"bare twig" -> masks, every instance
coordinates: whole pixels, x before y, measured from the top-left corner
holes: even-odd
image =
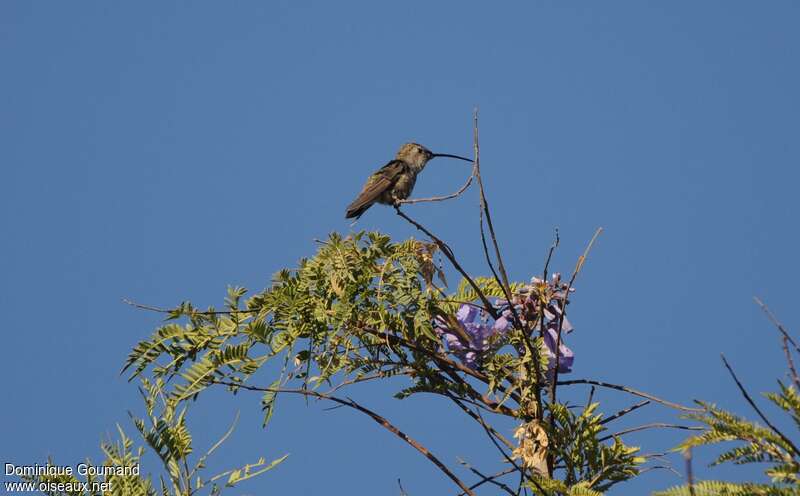
[[[627,429],[598,438],[598,443],[619,436],[648,429],[659,428],[667,428],[696,431],[704,430],[704,428],[699,426],[688,426],[676,424],[662,423],[651,423]]]
[[[542,373],[539,361],[539,354],[535,351],[527,330],[523,327],[512,298],[511,290],[501,255],[493,226],[480,170],[480,151],[479,142],[478,111],[476,107],[473,118],[474,173],[478,181],[480,202],[479,215],[479,228],[483,251],[488,266],[495,280],[502,291],[513,317],[512,324],[521,334],[525,342],[527,349],[531,354],[533,360],[535,385],[534,394],[536,405],[536,411],[542,411],[541,404],[541,394],[539,385],[542,384]],[[496,270],[489,252],[484,226],[484,216],[488,226],[500,274]]]
[[[754,297],[754,300],[766,314],[768,318],[775,327],[780,331],[795,348],[796,352],[800,353],[800,345],[794,340],[780,321],[778,321],[776,317],[769,308],[762,300],[757,297]]]
[[[493,318],[497,319],[499,315],[494,307],[477,284],[466,272],[461,266],[457,260],[451,248],[443,241],[426,228],[401,211],[399,207],[395,206],[396,213],[428,236],[438,247],[460,274],[465,278],[481,300],[486,310]]]
[[[402,485],[401,481],[398,477],[397,481],[399,488],[400,492],[400,496],[408,496]]]
[[[508,463],[515,467],[520,474],[520,488],[525,479],[526,472],[524,467],[520,467],[514,462],[513,458],[509,457],[491,434],[486,425],[489,425],[484,421],[481,425],[483,426],[491,441],[504,457]],[[544,490],[538,482],[534,478],[530,477],[528,478],[541,493],[545,494]],[[480,416],[480,410],[475,412]]]
[[[486,483],[494,480],[505,475],[507,475],[516,471],[516,469],[512,467],[499,472],[490,476],[486,476],[480,481],[470,486],[470,489],[475,489]],[[461,492],[458,496],[464,496],[465,493]]]
[[[328,395],[332,394],[342,388],[351,385],[355,384],[383,378],[388,376],[383,372],[378,372],[378,373],[366,375],[343,381],[324,393]],[[407,369],[402,372],[398,372],[392,375],[406,375],[412,369]]]
[[[794,454],[796,456],[800,455],[800,451],[789,438],[785,435],[772,424],[758,407],[744,387],[727,361],[724,355],[721,354],[721,358],[725,366],[737,385],[740,391],[746,400],[758,415],[772,431],[780,437],[790,447]]]
[[[554,239],[553,243],[550,247],[546,259],[544,266],[542,279],[545,281],[547,280],[549,267],[551,260],[555,250],[559,246],[560,242],[559,230],[557,226],[554,230]]]
[[[573,379],[575,380],[559,381],[558,385],[567,385],[582,384],[593,385],[626,392],[630,394],[644,398],[678,410],[696,413],[701,413],[705,411],[700,408],[694,408],[688,407],[659,398],[651,394],[639,391],[635,389],[626,386],[607,383],[605,382],[586,379]]]
[[[509,449],[513,451],[515,447],[511,442],[498,432],[477,413],[473,411],[463,404],[462,400],[454,396],[449,391],[445,391],[444,394],[468,415],[481,425],[484,429],[488,431],[503,443]]]
[[[657,470],[666,470],[671,472],[678,477],[682,477],[680,473],[672,467],[668,465],[652,465],[654,466],[645,467],[639,471],[639,475],[652,471]]]
[[[555,405],[558,382],[559,368],[559,359],[562,331],[567,312],[567,301],[574,282],[581,270],[595,242],[604,229],[602,227],[597,229],[585,249],[582,255],[579,257],[562,299],[561,308],[558,325],[554,354],[555,354],[554,363],[554,374],[550,389],[550,397],[551,405]],[[551,414],[551,425],[554,425],[554,419]]]
[[[473,162],[473,169],[465,184],[456,192],[448,195],[430,197],[426,198],[412,199],[399,200],[398,203],[403,205],[427,202],[435,202],[444,201],[458,197],[468,189],[472,182],[475,176],[475,167]]]
[[[157,307],[138,303],[125,298],[123,298],[122,302],[133,307],[154,312],[171,314],[178,312],[179,309],[170,309]],[[195,310],[193,313],[200,315],[229,315],[247,313],[256,313],[260,310],[252,310],[219,311],[199,311]]]
[[[486,216],[486,220],[498,264],[498,268],[502,277],[504,286],[506,287],[506,292],[510,292],[508,277],[503,263],[495,233],[487,200],[486,201],[485,193],[480,172],[479,143],[478,136],[478,109],[475,107],[473,117],[474,146],[475,158],[475,162],[476,178],[478,183],[480,194],[481,207]]]
[[[650,403],[650,400],[645,400],[620,411],[600,421],[600,425],[605,424],[615,420],[637,409],[647,405]]]
[[[305,389],[268,388],[251,386],[232,382],[222,381],[210,381],[214,384],[223,385],[234,388],[239,388],[253,391],[297,394],[309,397],[314,397],[334,402],[354,409],[368,416],[377,423],[413,447],[427,458],[468,495],[475,496],[475,493],[467,486],[434,455],[420,443],[401,431],[387,420],[387,419],[359,404],[350,398],[344,399]]]
[[[788,345],[790,342],[794,347],[796,352],[800,353],[800,347],[791,336],[788,331],[776,317],[762,300],[754,296],[754,300],[765,313],[771,322],[779,331],[782,335],[782,345],[789,369],[792,380],[796,387],[800,390],[800,375],[798,375],[791,352]]]
[[[690,447],[683,452],[684,460],[685,458],[686,470],[687,482],[689,490],[690,496],[695,496],[694,479],[693,475],[692,460],[692,452]]]
[[[789,369],[791,378],[797,389],[800,390],[800,377],[795,367],[794,361],[790,350],[788,346],[788,339],[785,335],[782,338],[782,347],[784,351]]]
[[[595,392],[595,387],[593,384],[590,389],[589,394],[587,400],[586,406],[588,409],[588,406],[592,404],[593,397]]]
[[[433,360],[445,371],[453,369],[475,378],[486,384],[489,384],[489,378],[485,375],[464,365],[439,354],[419,346],[399,336],[367,328],[361,328],[361,330],[367,333],[383,339],[388,339],[406,348],[425,354]],[[501,413],[509,416],[516,417],[513,410],[490,399],[484,395],[479,395],[482,401],[493,410],[494,413]],[[512,392],[509,396],[516,402],[519,403],[520,399],[518,394]],[[502,392],[506,391],[505,385],[497,385],[496,388]]]
[[[486,476],[465,461],[459,458],[459,462],[476,475],[483,478],[483,479],[502,489],[512,496],[516,496],[516,493],[509,487],[505,484],[497,481],[493,479]]]

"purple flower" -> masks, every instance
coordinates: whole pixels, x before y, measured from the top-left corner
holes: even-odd
[[[496,310],[500,311],[500,317],[493,323],[493,330],[497,333],[503,335],[513,326],[513,320],[514,316],[512,310],[508,306],[506,300],[497,300],[496,305]]]
[[[509,300],[499,298],[495,300],[495,308],[500,315],[493,323],[479,305],[464,304],[459,307],[455,316],[459,329],[451,328],[456,323],[440,317],[434,321],[434,327],[437,334],[443,338],[449,351],[455,355],[466,365],[472,368],[478,368],[482,359],[488,353],[495,351],[508,341],[502,340],[511,329],[516,318],[523,329],[527,329],[532,339],[538,332],[541,325],[545,328],[543,338],[545,353],[549,356],[547,375],[552,378],[557,367],[559,373],[571,373],[574,362],[574,353],[564,342],[564,336],[573,331],[573,327],[564,314],[564,306],[567,302],[568,295],[575,290],[561,280],[561,275],[556,273],[548,280],[533,277],[530,284],[518,289]],[[561,328],[561,340],[556,361],[556,342]],[[518,353],[525,353],[524,348],[518,348]]]
[[[544,335],[544,342],[546,346],[549,359],[548,366],[548,375],[552,375],[555,365],[554,360],[556,356],[555,350],[558,337],[557,327],[548,326]],[[570,373],[574,362],[574,352],[564,344],[563,337],[563,328],[562,331],[562,338],[559,344],[558,363],[558,373]]]
[[[444,319],[438,317],[434,323],[435,331],[444,339],[449,351],[453,353],[466,365],[474,369],[478,369],[480,356],[491,349],[497,337],[504,335],[510,326],[510,315],[504,315],[492,324],[488,324],[488,319],[480,309],[474,305],[462,304],[456,314],[456,319],[468,338],[469,342],[465,343],[461,334],[449,328]]]

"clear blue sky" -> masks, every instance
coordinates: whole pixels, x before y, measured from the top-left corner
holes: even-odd
[[[441,152],[470,154],[472,108],[480,106],[483,170],[511,277],[522,281],[539,272],[555,226],[563,239],[554,267],[568,273],[596,226],[606,228],[577,284],[569,344],[577,354],[573,376],[624,383],[685,404],[700,397],[751,415],[718,360],[723,351],[754,392],[772,388],[785,371],[777,335],[750,299],[760,294],[792,330],[800,330],[797,294],[798,213],[800,8],[796,2],[414,2],[4,2],[0,3],[0,220],[0,307],[3,317],[0,461],[77,463],[87,455],[99,460],[98,440],[119,422],[132,434],[126,410],[140,410],[135,387],[117,375],[128,350],[159,323],[159,317],[122,305],[122,297],[167,307],[189,298],[200,305],[220,304],[227,284],[261,290],[275,271],[316,250],[312,239],[351,229],[342,212],[369,173],[390,158],[401,143],[413,139]],[[283,397],[269,430],[261,431],[257,396],[200,400],[192,422],[199,449],[215,440],[240,408],[241,426],[218,461],[224,465],[292,453],[284,466],[231,494],[397,494],[397,477],[411,495],[455,493],[450,483],[423,457],[358,414]],[[453,466],[458,455],[488,471],[501,465],[470,420],[434,397],[394,401],[383,386],[352,393],[402,426]],[[454,246],[470,271],[483,272],[473,192],[454,202],[408,208]],[[464,182],[469,166],[433,161],[416,186],[418,196],[453,191]],[[399,239],[415,234],[388,209],[375,207],[364,216],[356,228],[379,229]],[[679,482],[674,475],[656,471],[612,493],[641,494]],[[672,447],[683,437],[681,431],[628,436],[650,453]],[[677,420],[673,411],[648,406],[627,424]],[[611,413],[635,400],[601,390],[602,410]],[[699,477],[728,477],[731,471],[703,469],[710,452],[697,453]],[[586,389],[575,389],[570,399],[583,401]]]

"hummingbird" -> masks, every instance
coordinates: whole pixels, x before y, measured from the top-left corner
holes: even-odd
[[[369,177],[358,196],[347,208],[345,218],[358,218],[375,203],[398,206],[400,201],[408,198],[413,190],[417,176],[424,168],[428,161],[436,157],[447,157],[472,162],[471,159],[455,155],[434,153],[423,146],[416,143],[407,143],[402,145],[395,158],[389,162]]]

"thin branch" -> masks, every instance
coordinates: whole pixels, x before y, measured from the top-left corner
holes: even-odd
[[[695,496],[694,479],[693,475],[692,458],[692,453],[691,447],[684,451],[683,455],[685,460],[686,468],[687,481],[689,492],[691,496]]]
[[[592,404],[593,397],[595,392],[595,387],[593,384],[590,389],[589,394],[587,400],[586,406],[588,409],[588,406]]]
[[[531,354],[533,359],[535,387],[534,394],[537,411],[542,412],[540,383],[542,384],[542,372],[538,353],[531,342],[527,329],[523,328],[522,324],[513,301],[508,276],[502,258],[493,224],[480,170],[480,153],[478,115],[478,109],[475,107],[473,117],[474,173],[478,183],[480,204],[479,213],[479,227],[484,255],[488,266],[495,280],[502,290],[513,317],[512,323],[520,332],[525,341],[527,349]],[[489,253],[484,227],[484,216],[489,231],[499,271],[499,276]],[[494,319],[498,317],[493,314]]]
[[[758,304],[765,313],[771,322],[787,339],[795,348],[795,350],[800,354],[800,346],[791,336],[781,322],[777,320],[776,316],[772,313],[768,306],[760,299],[758,297],[754,297],[754,301]]]
[[[586,379],[573,379],[575,380],[559,381],[557,385],[565,385],[584,384],[598,386],[621,391],[650,400],[675,409],[688,412],[701,413],[705,411],[704,409],[687,407],[676,403],[661,399],[651,394],[639,391],[630,387],[592,380]]]
[[[486,430],[487,430],[498,439],[506,445],[506,447],[513,451],[515,447],[511,442],[498,432],[478,414],[470,409],[462,403],[463,400],[456,398],[453,394],[446,390],[443,394],[453,401],[460,408]]]
[[[122,302],[133,307],[145,310],[161,313],[172,314],[178,312],[179,308],[172,309],[162,308],[138,303],[125,298],[123,298]],[[245,313],[256,313],[260,310],[251,310],[220,311],[199,311],[195,310],[193,313],[200,315],[231,315]]]
[[[785,435],[772,424],[758,407],[744,387],[727,361],[724,355],[721,354],[722,361],[738,387],[740,391],[746,400],[768,427],[776,434],[789,446],[796,456],[800,455],[800,451],[789,438]]]
[[[637,409],[647,405],[650,403],[650,400],[645,400],[620,411],[600,421],[600,425],[605,424],[615,420]]]
[[[510,285],[500,251],[493,225],[480,170],[480,149],[479,142],[478,109],[475,108],[473,118],[474,171],[478,183],[480,200],[479,223],[482,246],[487,264],[495,280],[502,290],[513,317],[512,322],[515,328],[519,330],[533,359],[535,385],[534,386],[534,395],[537,411],[542,412],[541,396],[542,372],[539,357],[538,350],[535,350],[527,330],[523,327],[512,298]],[[486,223],[489,230],[500,273],[499,277],[489,254],[484,229],[484,214],[486,219]],[[498,317],[493,314],[494,319]]]
[[[435,243],[448,259],[457,271],[465,278],[481,300],[484,305],[487,312],[495,319],[499,317],[498,313],[480,288],[461,266],[456,259],[452,250],[447,244],[432,233],[427,229],[400,210],[399,206],[395,206],[396,213],[428,236]]]
[[[539,385],[543,382],[542,380],[541,367],[539,359],[539,354],[535,351],[529,335],[527,331],[522,324],[512,298],[510,290],[501,279],[496,270],[491,259],[483,226],[484,222],[484,209],[479,209],[479,228],[483,251],[487,264],[496,282],[501,289],[508,304],[509,309],[513,316],[512,323],[515,328],[520,331],[526,345],[527,350],[531,353],[534,370],[534,383],[535,381],[534,394],[537,411],[541,411],[541,394]],[[477,147],[476,149],[476,162],[477,160]]]
[[[435,465],[469,496],[475,496],[475,493],[467,486],[431,452],[421,444],[400,430],[388,421],[387,419],[359,404],[350,398],[344,399],[305,389],[265,388],[252,386],[224,381],[211,381],[216,384],[253,391],[298,394],[308,397],[314,397],[334,402],[354,409],[368,416],[377,423],[413,447],[427,458]]]
[[[401,337],[366,328],[361,328],[361,330],[367,333],[378,337],[382,339],[388,339],[406,348],[425,354],[433,360],[447,372],[449,369],[453,369],[475,378],[486,384],[490,382],[487,376],[462,364],[424,348],[420,347]],[[484,395],[479,395],[482,401],[496,413],[501,413],[509,416],[516,417],[514,410],[499,404],[498,406],[498,402],[490,399]],[[511,392],[510,397],[519,404],[520,400],[518,394]],[[502,385],[496,385],[497,389],[505,393],[507,389]]]
[[[792,343],[796,352],[800,353],[800,348],[782,324],[777,319],[765,303],[757,297],[754,297],[754,301],[759,305],[773,325],[777,328],[782,335],[782,346],[787,360],[787,364],[790,370],[790,374],[793,382],[798,389],[800,389],[800,376],[797,371],[789,348],[788,343]]]
[[[545,281],[547,280],[549,267],[551,260],[555,250],[559,246],[560,242],[559,230],[558,227],[554,227],[554,239],[553,243],[550,247],[548,253],[544,266],[542,279]]]
[[[788,340],[786,336],[782,336],[782,347],[784,351],[789,369],[791,378],[797,389],[800,390],[800,377],[795,367],[794,361],[788,346]]]
[[[443,370],[448,374],[455,383],[461,386],[465,390],[467,395],[473,400],[470,403],[485,409],[492,413],[498,413],[515,418],[518,416],[518,412],[502,404],[503,402],[498,402],[493,400],[487,395],[478,393],[466,380],[450,369]],[[487,407],[489,408],[484,408],[481,403]]]
[[[680,473],[672,467],[668,465],[652,465],[654,466],[645,467],[639,471],[639,475],[652,471],[657,470],[666,470],[671,472],[678,477],[681,477]]]
[[[598,438],[598,442],[600,442],[630,433],[656,428],[670,428],[682,430],[700,431],[705,429],[703,427],[697,426],[689,426],[676,424],[662,423],[650,423],[647,424],[627,429],[605,436]]]
[[[555,354],[554,363],[554,372],[553,379],[551,383],[550,394],[551,405],[555,405],[558,381],[559,369],[559,360],[562,331],[567,312],[567,301],[574,282],[581,270],[595,242],[604,229],[602,227],[597,229],[585,249],[582,255],[579,257],[562,299],[554,353]],[[551,426],[554,426],[555,420],[551,413]]]
[[[513,458],[509,457],[491,434],[489,430],[485,426],[488,424],[484,421],[481,425],[483,426],[488,436],[492,442],[505,459],[509,463],[520,473],[520,488],[524,482],[526,473],[524,467],[520,467],[514,462]],[[534,478],[530,477],[528,478],[542,494],[546,494],[544,490],[538,482]],[[483,420],[481,414],[480,416],[480,411],[475,411],[481,418]]]
[[[489,254],[487,242],[484,229],[483,230],[484,218],[484,212],[481,208],[479,211],[479,227],[484,256],[491,273],[498,285],[502,290],[506,299],[509,303],[510,308],[515,315],[515,323],[518,322],[513,304],[511,304],[511,295],[503,280],[501,279],[496,270]]]
[[[516,471],[516,469],[512,467],[513,468],[506,469],[495,474],[484,478],[480,481],[470,486],[470,489],[474,489],[486,483],[494,480],[505,475],[507,475]],[[464,496],[464,492],[458,494],[458,496]]]
[[[478,109],[475,107],[473,117],[474,150],[475,156],[475,164],[476,176],[479,188],[480,194],[481,207],[485,214],[487,226],[489,230],[496,256],[499,270],[508,293],[510,290],[508,278],[500,252],[495,233],[487,200],[486,201],[485,192],[480,171],[479,147],[478,132]]]
[[[483,478],[483,479],[502,489],[512,496],[516,496],[516,493],[509,487],[505,484],[497,481],[486,476],[465,461],[459,458],[459,462],[476,475]]]
[[[473,163],[473,169],[465,184],[456,192],[448,195],[430,197],[426,198],[412,199],[399,200],[397,204],[411,204],[427,202],[435,202],[444,201],[458,197],[468,189],[472,182],[475,175],[475,167]]]
[[[332,394],[342,388],[351,385],[355,384],[383,378],[387,376],[385,372],[380,372],[374,374],[366,375],[343,381],[330,389],[324,393],[328,395]],[[407,375],[411,369],[409,369],[399,372],[394,373],[393,376],[398,375]]]

